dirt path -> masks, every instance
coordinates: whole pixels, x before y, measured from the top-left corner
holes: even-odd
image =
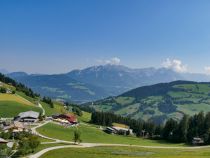
[[[47,148],[33,155],[29,156],[29,158],[38,158],[44,154],[50,151],[58,149],[69,148],[85,148],[83,146],[73,145],[68,145],[64,146],[59,146]]]
[[[44,117],[46,113],[44,108],[43,107],[39,102],[38,104],[38,108],[39,106],[42,110],[42,114]]]
[[[196,147],[170,147],[154,146],[145,146],[131,145],[115,144],[108,144],[92,143],[82,143],[79,145],[67,145],[51,147],[44,149],[37,153],[33,155],[29,156],[29,158],[38,158],[42,156],[44,154],[50,151],[59,149],[68,148],[82,148],[99,147],[103,147],[101,146],[108,147],[116,146],[119,147],[136,147],[140,148],[157,149],[185,149],[192,150],[206,148],[210,148],[210,146]]]
[[[51,138],[40,134],[35,130],[38,128],[43,126],[52,121],[48,121],[44,123],[32,128],[32,131],[37,135],[43,138],[50,139],[48,140],[52,140],[55,142],[46,142],[42,143],[42,144],[67,143],[72,145],[66,145],[51,147],[44,149],[33,155],[31,155],[27,158],[38,158],[44,154],[50,151],[58,149],[67,148],[81,148],[98,147],[105,146],[110,147],[114,146],[123,147],[136,147],[140,148],[157,149],[184,149],[193,150],[197,149],[210,148],[210,146],[206,146],[192,147],[175,147],[169,146],[171,147],[161,146],[145,146],[135,145],[117,144],[112,144],[94,143],[82,143],[78,145],[73,145],[73,142],[69,141],[59,140],[60,139]]]

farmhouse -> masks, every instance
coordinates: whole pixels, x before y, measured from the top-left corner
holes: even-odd
[[[118,134],[127,135],[127,133],[132,134],[133,134],[133,130],[128,128],[119,127],[115,126],[112,127],[112,128],[117,131]]]
[[[121,124],[113,124],[113,126],[112,127],[108,127],[105,129],[105,133],[106,132],[110,134],[115,134],[126,135],[130,135],[131,134],[132,135],[133,134],[133,130],[128,127],[128,126]]]
[[[110,127],[107,127],[105,130],[106,133],[111,134],[116,134],[117,131],[114,129]]]
[[[38,112],[30,111],[26,111],[28,112],[23,112],[18,115],[14,120],[16,121],[29,123],[33,123],[37,122],[39,117],[39,113]]]
[[[54,115],[52,116],[54,120],[61,123],[65,123],[76,124],[78,123],[78,121],[75,115],[67,114],[61,114],[59,115]]]
[[[15,132],[13,133],[21,132],[27,130],[27,128],[23,123],[15,121],[16,122],[11,123],[9,126],[5,126],[3,129],[5,132],[10,131]]]

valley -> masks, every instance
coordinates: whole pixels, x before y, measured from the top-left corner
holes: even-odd
[[[188,1],[174,0],[75,0],[0,0],[0,158],[210,158],[210,41],[210,1],[186,0]]]
[[[185,142],[173,142],[170,137],[166,139],[162,137],[157,139],[152,139],[153,133],[159,130],[159,126],[151,124],[147,121],[152,121],[151,116],[157,118],[152,122],[159,121],[157,116],[165,115],[166,117],[164,121],[169,120],[166,124],[170,122],[170,118],[179,121],[185,113],[192,116],[200,111],[209,112],[209,100],[210,84],[184,81],[177,81],[169,83],[165,83],[142,87],[132,90],[122,94],[117,97],[112,97],[94,102],[89,105],[87,103],[80,106],[76,105],[77,109],[80,107],[92,108],[99,111],[108,112],[116,110],[115,112],[119,118],[117,122],[109,122],[114,126],[121,128],[131,128],[127,125],[119,124],[121,119],[128,120],[128,117],[137,120],[141,118],[146,122],[141,122],[130,120],[130,123],[134,125],[134,135],[109,134],[104,131],[109,125],[98,124],[94,123],[94,117],[95,113],[91,113],[86,111],[82,111],[82,115],[77,115],[78,125],[74,126],[69,126],[62,123],[52,117],[58,114],[67,116],[74,115],[72,110],[75,105],[67,104],[57,101],[53,101],[49,98],[45,98],[45,100],[23,85],[21,85],[10,79],[3,76],[7,83],[1,83],[1,91],[6,93],[0,93],[0,117],[4,120],[15,117],[22,112],[32,111],[40,113],[40,121],[36,124],[29,125],[31,130],[38,138],[40,145],[34,149],[34,153],[25,155],[30,158],[47,157],[53,157],[58,153],[66,152],[62,157],[81,157],[85,154],[86,157],[106,157],[108,153],[110,158],[124,157],[128,158],[133,157],[163,157],[175,150],[182,155],[187,155],[187,153],[198,149]],[[196,158],[203,155],[203,153],[210,154],[207,152],[208,146],[203,146],[197,154],[192,154]],[[80,138],[82,142],[75,145],[74,138],[75,130],[81,134]],[[141,135],[144,127],[148,133],[147,136]],[[165,132],[167,125],[162,129],[158,132]],[[103,114],[106,119],[109,119],[109,115]],[[174,126],[174,131],[178,128]],[[2,135],[5,139],[6,134]],[[158,124],[164,122],[155,122]],[[170,157],[174,157],[172,153]],[[206,114],[206,119],[209,117]],[[124,116],[120,118],[119,115]],[[41,117],[44,113],[45,116]]]

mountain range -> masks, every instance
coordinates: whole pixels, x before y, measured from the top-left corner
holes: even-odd
[[[48,96],[57,99],[70,100],[75,102],[82,103],[97,100],[111,96],[117,96],[125,92],[138,87],[159,83],[168,82],[179,80],[204,81],[210,81],[210,77],[204,74],[182,73],[178,73],[170,69],[162,68],[149,68],[135,69],[120,65],[111,65],[106,65],[94,66],[79,70],[74,70],[70,72],[63,74],[48,75],[46,74],[28,74],[24,72],[18,72],[8,73],[7,75],[12,78],[32,88],[35,92],[39,93],[44,96]]]

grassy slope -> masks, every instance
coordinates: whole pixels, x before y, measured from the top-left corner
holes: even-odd
[[[170,149],[151,149],[128,147],[97,147],[93,148],[82,148],[78,149],[72,148],[60,149],[48,152],[49,153],[44,154],[41,158],[53,158],[57,157],[62,158],[205,158],[210,157],[210,152],[209,148],[205,149],[196,149],[192,150]]]
[[[85,125],[80,125],[79,128],[78,128],[81,133],[81,138],[83,142],[94,143],[107,143],[126,144],[145,145],[151,145],[158,146],[156,145],[171,146],[169,145],[176,146],[182,146],[185,144],[170,144],[163,141],[156,141],[143,139],[132,137],[128,137],[113,135],[107,134],[99,129],[90,125],[89,126]],[[74,127],[66,128],[62,127],[62,126],[51,123],[48,124],[38,129],[38,133],[39,132],[44,135],[54,138],[57,138],[63,140],[72,141],[73,139],[73,133],[75,129]]]
[[[80,117],[78,117],[78,120],[84,122],[88,123],[91,119],[91,113],[86,112],[82,111],[83,115]]]
[[[22,92],[20,92],[16,91],[16,94],[22,97],[23,98],[24,98],[34,104],[36,104],[38,99],[39,98],[32,98],[28,96],[27,96]]]
[[[29,101],[25,99],[20,96],[12,94],[1,94],[0,92],[0,102],[3,101],[8,101],[17,102],[23,104],[28,105],[31,106],[29,105],[33,106],[34,104]]]
[[[13,117],[22,112],[26,111],[31,110],[39,112],[41,112],[41,110],[40,108],[35,106],[34,103],[31,102],[27,100],[21,96],[12,94],[0,94],[0,117]]]
[[[162,116],[166,116],[170,118],[172,117],[178,120],[183,114],[183,112],[189,115],[193,115],[201,111],[208,112],[210,111],[210,84],[204,83],[195,83],[181,84],[177,82],[177,85],[172,85],[169,89],[167,86],[159,87],[160,92],[154,96],[149,94],[156,90],[151,89],[151,91],[147,91],[147,88],[143,89],[132,90],[133,94],[128,94],[137,96],[144,95],[146,90],[148,95],[147,97],[146,95],[142,98],[136,98],[129,96],[124,95],[117,97],[113,99],[99,101],[95,102],[93,106],[91,106],[97,110],[104,111],[113,111],[118,114],[125,116],[129,116],[135,118],[135,119],[142,118],[145,120]],[[168,113],[164,111],[160,110],[159,105],[164,101],[166,94],[172,101],[172,105],[176,106],[176,110]],[[164,93],[160,89],[165,87],[166,93]]]
[[[21,112],[32,110],[34,111],[41,112],[41,109],[37,107],[33,106],[31,106],[23,104],[17,102],[7,101],[0,101],[0,117],[13,117],[18,115],[16,114],[19,114]]]
[[[32,110],[34,111],[41,112],[41,109],[35,105],[35,99],[31,98],[27,96],[23,93],[18,91],[16,91],[16,94],[4,94],[0,93],[0,117],[13,117],[20,113],[21,112]],[[12,90],[16,90],[16,88],[10,85],[4,83],[3,86],[3,87],[8,88]]]
[[[46,116],[49,116],[55,114],[62,113],[60,112],[65,111],[63,106],[62,105],[58,103],[54,103],[54,108],[51,108],[50,105],[47,104],[43,102],[41,102],[41,104],[45,110],[46,114]]]

